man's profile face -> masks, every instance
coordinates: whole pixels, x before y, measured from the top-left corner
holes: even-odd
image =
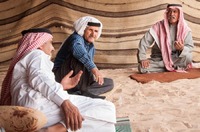
[[[43,51],[45,51],[43,52],[50,56],[52,56],[52,52],[55,50],[52,44],[52,39],[51,39],[46,42],[41,46],[38,48],[41,49]]]
[[[173,25],[178,23],[179,17],[179,12],[180,14],[179,9],[175,8],[168,8],[167,11],[167,18],[169,23]]]
[[[87,26],[84,32],[84,35],[83,36],[86,41],[90,43],[93,43],[97,38],[99,30],[99,27],[93,26]]]

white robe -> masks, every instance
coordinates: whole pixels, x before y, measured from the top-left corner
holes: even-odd
[[[48,121],[45,127],[52,125],[59,122],[64,121],[64,115],[62,111],[61,107],[60,107],[63,101],[69,99],[79,110],[81,114],[85,119],[80,130],[82,132],[92,132],[94,131],[99,132],[106,131],[110,132],[115,131],[116,113],[114,104],[108,101],[100,99],[94,99],[87,97],[75,95],[69,95],[63,88],[61,84],[55,81],[54,73],[51,71],[54,63],[50,61],[50,57],[42,51],[37,49],[29,53],[16,64],[14,68],[13,73],[11,87],[12,105],[18,105],[32,108],[40,110],[42,112],[46,115]]]

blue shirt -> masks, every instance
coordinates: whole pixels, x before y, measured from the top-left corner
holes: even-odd
[[[60,67],[65,60],[71,58],[69,57],[74,57],[80,61],[89,71],[94,68],[96,67],[96,66],[93,61],[95,52],[94,44],[92,43],[88,43],[83,37],[79,35],[75,32],[69,36],[62,46],[58,52],[56,57],[54,61],[54,68],[56,68]]]

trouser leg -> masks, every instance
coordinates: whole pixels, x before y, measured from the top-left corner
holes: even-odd
[[[94,81],[90,86],[88,90],[90,91],[88,92],[94,93],[92,94],[99,95],[105,93],[112,90],[114,86],[113,80],[109,78],[104,78],[104,82],[103,85],[99,85],[98,82]]]
[[[95,120],[85,119],[82,125],[82,128],[81,129],[76,131],[77,132],[116,132],[114,123],[105,122],[97,120]],[[69,130],[67,131],[71,132],[73,131]]]
[[[73,70],[73,74],[72,76],[76,75],[79,71],[82,71],[83,73],[81,77],[79,83],[73,88],[68,90],[67,89],[68,93],[73,94],[80,94],[85,91],[87,91],[87,87],[89,86],[91,77],[91,73],[85,68],[83,64],[79,62],[76,58],[71,58],[71,60],[67,60],[60,66],[62,67],[60,67],[55,70],[54,71],[56,79],[56,81],[61,82],[62,78],[66,75],[72,70]]]
[[[92,73],[89,71],[87,69],[84,65],[75,58],[71,58],[71,60],[67,60],[63,63],[61,67],[54,70],[55,78],[56,76],[56,81],[61,82],[62,78],[66,75],[72,70],[74,71],[73,75],[72,76],[76,75],[81,69],[83,72],[82,76],[81,77],[79,82],[74,88],[67,90],[69,94],[77,94],[86,96],[94,98],[106,98],[103,96],[99,96],[89,92],[89,88],[91,83],[94,82],[94,78]]]
[[[79,110],[81,114],[84,118],[85,119],[82,123],[82,129],[79,130],[82,132],[115,132],[116,114],[116,109],[114,104],[113,103],[106,100],[96,99],[87,98],[80,96],[71,95],[70,94],[69,99]],[[78,130],[77,132],[79,132]]]
[[[158,72],[162,72],[166,71],[166,69],[164,65],[163,61],[156,61],[150,60],[149,59],[150,63],[148,68],[143,68],[139,62],[138,69],[139,73],[149,73]]]
[[[188,54],[188,55],[183,57],[173,58],[174,66],[183,68],[187,68],[188,64],[192,63],[192,54]]]

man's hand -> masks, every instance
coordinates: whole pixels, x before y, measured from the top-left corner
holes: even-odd
[[[66,125],[67,129],[72,129],[70,130],[75,131],[81,128],[82,126],[82,122],[84,119],[80,113],[77,107],[72,104],[69,100],[65,100],[62,104],[61,107],[63,108],[65,116],[66,121]]]
[[[103,85],[104,81],[104,79],[102,75],[98,69],[96,68],[94,68],[91,70],[95,77],[96,79],[96,83],[97,81],[99,85]]]
[[[69,90],[67,89],[73,88],[77,85],[83,72],[81,71],[79,71],[79,73],[75,75],[76,76],[70,78],[70,77],[73,73],[72,69],[61,81],[62,87],[63,85],[64,90]]]
[[[176,50],[181,51],[183,50],[184,46],[184,44],[183,43],[179,41],[175,41],[174,46]]]
[[[141,60],[140,63],[143,69],[144,68],[148,68],[149,66],[149,62],[150,64],[149,60]]]

